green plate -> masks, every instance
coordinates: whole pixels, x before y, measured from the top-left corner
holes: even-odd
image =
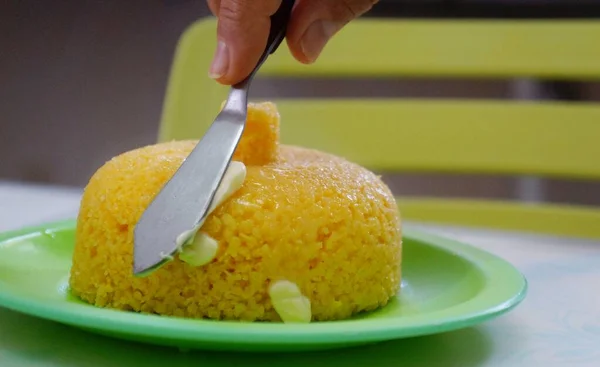
[[[188,349],[236,350],[253,351],[285,351],[336,348],[448,331],[466,327],[495,317],[515,307],[525,297],[527,284],[522,274],[506,261],[476,248],[451,240],[407,229],[404,234],[403,280],[399,296],[384,308],[374,312],[362,314],[350,320],[306,324],[252,323],[197,320],[151,315],[97,308],[79,301],[69,294],[68,279],[74,240],[74,221],[66,221],[0,235],[0,306],[24,313],[74,326],[97,333],[119,338]]]

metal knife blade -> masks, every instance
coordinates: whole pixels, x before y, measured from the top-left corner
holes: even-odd
[[[173,176],[165,185],[148,207],[137,224],[134,233],[134,274],[142,276],[161,266],[174,254],[178,247],[177,240],[178,236],[194,227],[203,220],[236,148],[245,126],[246,111],[233,112],[224,110],[217,117],[204,136]]]
[[[244,130],[247,113],[247,95],[251,80],[266,58],[276,50],[285,36],[288,22],[295,0],[283,0],[277,12],[271,16],[271,28],[266,47],[253,71],[245,80],[233,86],[224,107],[203,137],[173,176],[164,186],[143,213],[134,230],[134,247],[133,270],[135,276],[147,275],[171,259],[179,247],[178,237],[193,230],[204,220],[210,206]]]

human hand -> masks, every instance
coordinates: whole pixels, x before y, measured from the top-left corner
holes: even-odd
[[[217,37],[217,47],[209,73],[210,77],[223,84],[230,85],[239,82],[248,76],[257,63],[266,46],[270,28],[270,16],[276,12],[282,0],[207,0],[212,13],[218,18]],[[379,0],[297,0],[289,21],[286,37],[288,46],[294,58],[303,63],[309,64],[315,61],[330,38],[349,22],[367,12]]]

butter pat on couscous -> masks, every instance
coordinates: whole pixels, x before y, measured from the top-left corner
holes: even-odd
[[[306,323],[310,322],[312,317],[310,300],[302,294],[297,285],[287,280],[280,280],[275,282],[270,286],[269,293],[273,306],[283,322],[292,323],[290,322],[302,323]]]

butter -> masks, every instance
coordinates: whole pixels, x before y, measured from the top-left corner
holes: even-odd
[[[204,223],[204,219],[200,223],[193,228],[182,233],[177,237],[176,241],[179,253],[179,259],[194,266],[201,266],[206,264],[214,259],[218,250],[218,241],[203,233],[198,233]],[[212,202],[204,218],[206,218],[219,206],[241,188],[246,177],[246,166],[241,162],[231,161],[215,194]]]
[[[208,214],[212,213],[215,209],[234,194],[234,193],[241,188],[246,177],[246,166],[242,162],[232,161],[229,166],[215,194],[214,199],[208,211]]]
[[[284,323],[309,323],[312,318],[311,304],[309,299],[302,294],[299,288],[295,283],[285,280],[280,280],[273,283],[269,289],[269,295],[274,308]]]
[[[202,266],[211,262],[216,256],[218,249],[218,242],[213,238],[204,233],[199,232],[190,244],[183,247],[179,254],[179,258],[183,261],[193,266]]]

